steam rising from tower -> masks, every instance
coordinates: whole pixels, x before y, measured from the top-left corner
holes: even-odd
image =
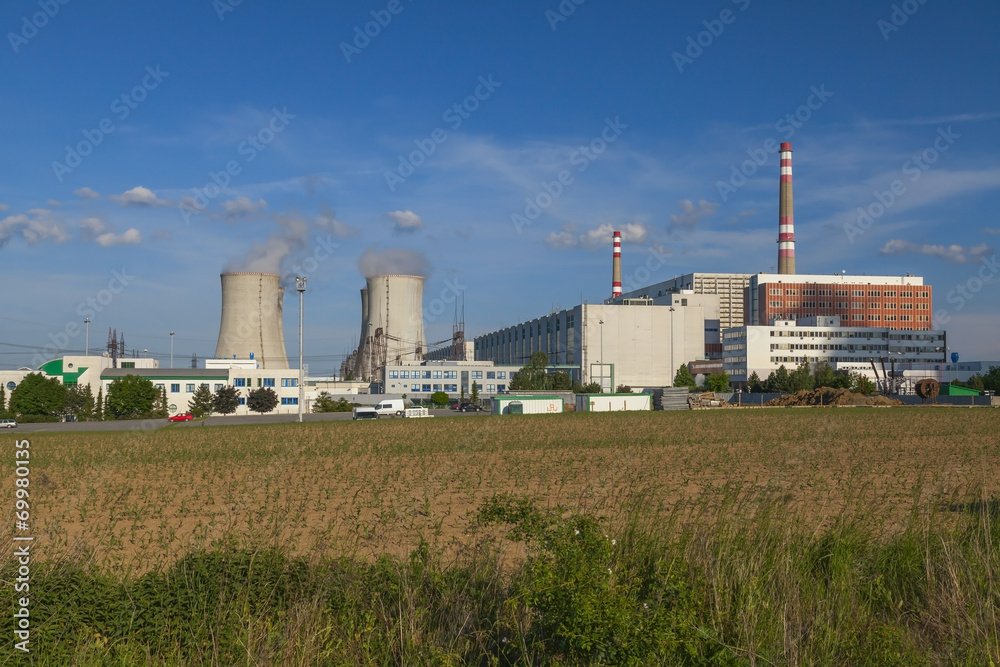
[[[222,312],[219,336],[215,356],[221,358],[233,358],[246,359],[252,356],[262,369],[289,369],[284,342],[282,320],[284,291],[280,284],[280,275],[269,273],[221,273],[222,293]]]
[[[621,231],[613,231],[613,265],[612,288],[612,298],[616,298],[622,295],[621,263]]]
[[[792,176],[792,150],[791,143],[785,142],[780,144],[780,175],[779,198],[779,233],[778,242],[779,246],[778,269],[779,274],[796,274],[795,259],[793,201]]]

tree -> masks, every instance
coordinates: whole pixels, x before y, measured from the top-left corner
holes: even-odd
[[[94,417],[95,421],[103,421],[105,412],[105,401],[103,395],[103,387],[99,389],[99,393],[95,402]]]
[[[581,391],[577,393],[594,394],[598,394],[603,393],[602,387],[599,383],[595,382],[591,382],[581,387]]]
[[[6,406],[6,391],[3,385],[0,383],[0,417],[5,417],[7,413]]]
[[[772,372],[764,382],[765,392],[772,393],[790,393],[792,390],[792,384],[790,375],[786,367],[782,363],[777,370]]]
[[[817,364],[813,372],[814,383],[814,387],[818,388],[825,387],[835,387],[838,382],[838,377],[830,364],[824,361]]]
[[[514,374],[509,386],[513,390],[543,390],[551,388],[549,376],[547,372],[548,362],[548,355],[543,352],[535,352],[531,356],[527,364]]]
[[[967,387],[973,389],[983,392],[985,389],[985,384],[983,376],[975,373],[969,380],[966,384]]]
[[[478,405],[479,399],[479,391],[478,389],[479,385],[473,380],[470,397],[470,402]]]
[[[552,389],[565,391],[566,390],[571,390],[573,386],[572,380],[569,374],[565,371],[558,371],[552,373],[549,379]]]
[[[159,392],[150,380],[130,374],[116,379],[111,383],[107,397],[106,416],[113,415],[113,419],[140,419],[150,417]]]
[[[31,373],[25,377],[17,387],[12,391],[10,401],[10,412],[23,416],[44,417],[56,417],[63,413],[66,397],[66,387],[56,378],[46,378],[42,373]]]
[[[247,406],[249,410],[261,414],[273,411],[278,404],[278,396],[270,387],[264,387],[253,390],[249,394],[247,400]]]
[[[995,366],[991,366],[988,372],[983,377],[983,384],[985,389],[1000,393],[1000,367]]]
[[[224,385],[215,392],[213,399],[213,412],[223,415],[234,414],[239,404],[239,395],[238,390],[229,385]]]
[[[78,421],[88,421],[93,417],[94,401],[89,385],[82,388],[78,385],[69,385],[66,390],[66,397],[64,409],[66,415],[71,416]]]
[[[632,389],[629,385],[621,384],[616,389],[616,393],[620,393],[629,394],[633,393]]]
[[[862,394],[874,394],[876,389],[874,383],[865,375],[861,373],[852,373],[851,376],[852,383],[850,388],[852,392]]]
[[[690,372],[686,364],[682,364],[679,368],[675,376],[673,383],[674,388],[684,386],[690,388],[696,388],[696,382],[694,377]]]
[[[763,393],[764,389],[763,384],[755,370],[748,378],[746,388],[748,392],[755,393]]]
[[[718,392],[722,393],[731,391],[729,375],[723,371],[724,372],[710,374],[706,378],[705,385],[707,390],[714,392]]]
[[[169,417],[169,409],[166,390],[164,386],[158,389],[158,395],[153,410],[153,417],[162,419]]]
[[[813,389],[815,380],[810,370],[808,362],[803,361],[790,375],[791,391],[809,391]]]
[[[213,401],[213,395],[207,384],[201,384],[193,394],[188,405],[188,410],[194,417],[199,418],[205,416],[210,416],[214,408]]]
[[[431,401],[435,406],[439,407],[443,407],[447,405],[449,401],[449,397],[447,393],[442,391],[436,391],[431,396]]]
[[[343,396],[336,400],[327,391],[323,391],[313,402],[313,412],[318,413],[347,412],[352,411],[353,407]]]

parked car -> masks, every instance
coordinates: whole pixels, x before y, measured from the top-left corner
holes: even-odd
[[[183,413],[179,413],[168,418],[168,421],[173,422],[180,422],[189,421],[193,420],[193,416],[190,413],[187,412]]]
[[[15,420],[11,419],[4,419],[0,421],[0,428],[16,428],[17,424]]]
[[[457,410],[461,412],[467,412],[471,411],[478,412],[483,410],[483,408],[477,404],[469,402],[465,402],[458,405]]]
[[[385,399],[376,405],[374,409],[379,416],[394,416],[403,417],[405,413],[405,403],[403,399]]]
[[[378,419],[379,415],[375,408],[371,407],[357,407],[353,409],[353,420],[374,419]]]

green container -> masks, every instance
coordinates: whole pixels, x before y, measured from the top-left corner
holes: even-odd
[[[519,402],[511,402],[508,407],[508,414],[523,414],[523,404]]]

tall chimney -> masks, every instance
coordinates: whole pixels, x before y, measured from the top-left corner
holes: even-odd
[[[612,298],[620,297],[622,293],[621,266],[621,235],[620,231],[613,231],[613,266],[612,289]]]
[[[778,242],[779,246],[778,269],[779,274],[796,274],[795,259],[792,172],[792,150],[791,143],[785,142],[780,144],[780,175],[779,198],[779,235]]]

